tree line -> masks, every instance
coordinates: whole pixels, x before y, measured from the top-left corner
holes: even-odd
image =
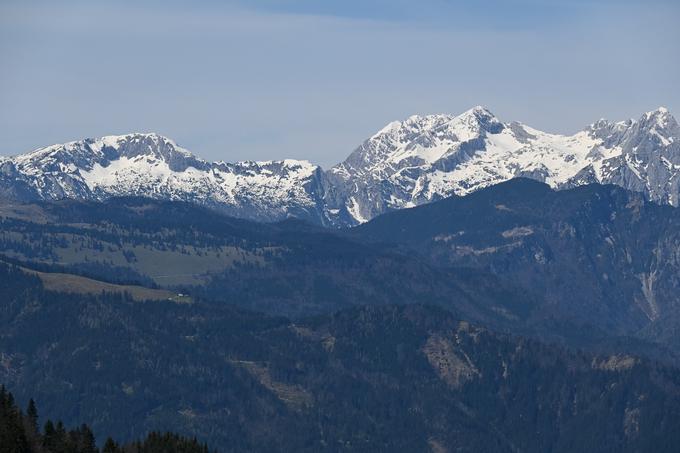
[[[18,406],[12,394],[2,385],[0,389],[0,453],[211,453],[206,444],[200,442],[195,438],[188,438],[172,433],[151,432],[144,439],[122,444],[109,437],[105,441],[102,448],[98,448],[94,433],[86,424],[68,430],[61,421],[47,420],[40,428],[37,406],[32,398],[24,411]]]

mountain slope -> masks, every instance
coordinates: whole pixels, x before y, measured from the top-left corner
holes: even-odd
[[[185,294],[276,314],[297,317],[329,312],[353,305],[371,305],[425,303],[443,305],[454,311],[462,311],[468,319],[491,320],[498,318],[493,308],[499,294],[505,294],[504,303],[520,310],[524,302],[491,276],[459,274],[437,269],[423,261],[387,248],[372,246],[341,235],[336,231],[313,226],[294,220],[271,224],[264,224],[228,217],[218,212],[189,203],[158,201],[135,198],[117,198],[101,202],[84,202],[69,200],[5,206],[0,210],[0,259],[43,272],[80,275],[119,284],[132,284],[171,289]]]
[[[188,201],[215,208],[234,216],[260,221],[272,221],[295,217],[328,226],[350,226],[365,222],[385,212],[426,203],[454,194],[463,195],[490,185],[520,176],[536,179],[557,188],[566,188],[594,182],[616,184],[627,189],[643,193],[652,200],[673,205],[679,205],[680,177],[680,125],[664,107],[645,114],[637,121],[610,122],[601,120],[572,136],[545,133],[517,122],[503,123],[485,108],[477,107],[457,116],[445,115],[413,116],[404,121],[391,123],[367,140],[343,162],[325,172],[319,167],[304,161],[287,160],[262,162],[212,163],[199,159],[166,138],[155,134],[134,134],[104,137],[51,146],[10,158],[0,158],[0,197],[16,200],[55,200],[65,198],[100,200],[117,196],[141,196],[159,199]]]
[[[42,416],[63,419],[68,426],[86,420],[94,429],[128,441],[154,429],[168,429],[203,440],[221,451],[557,451],[673,451],[680,441],[676,423],[680,414],[680,382],[676,371],[628,355],[602,356],[569,353],[559,348],[499,334],[462,322],[443,310],[423,306],[356,308],[328,316],[294,322],[231,309],[223,304],[140,303],[113,296],[81,296],[44,292],[37,279],[0,264],[0,282],[4,296],[0,319],[0,347],[3,351],[0,378],[21,402],[33,397],[40,401]]]
[[[420,207],[389,213],[353,230],[354,235],[368,240],[397,243],[443,267],[460,266],[494,274],[502,280],[519,286],[530,300],[538,301],[528,322],[542,324],[551,319],[568,319],[577,324],[590,324],[612,334],[661,339],[668,344],[668,336],[678,337],[673,325],[678,321],[680,282],[680,209],[643,200],[643,196],[614,186],[588,185],[569,190],[555,191],[545,184],[527,179],[516,179],[475,192],[465,197],[453,197]]]
[[[512,193],[501,185],[481,190],[463,199],[471,201],[455,209],[442,211],[439,203],[387,214],[357,229],[335,231],[293,220],[268,225],[229,217],[215,211],[188,203],[122,197],[101,202],[60,201],[1,206],[0,213],[0,247],[3,260],[51,275],[70,274],[121,285],[140,285],[153,288],[159,287],[191,297],[295,318],[328,313],[355,305],[428,304],[441,306],[467,320],[501,331],[512,332],[574,347],[608,353],[632,352],[672,363],[680,363],[680,349],[670,324],[659,324],[645,336],[631,327],[652,326],[640,307],[645,295],[637,278],[621,285],[619,293],[605,297],[591,290],[601,285],[578,260],[573,266],[561,264],[563,282],[589,281],[581,290],[575,282],[565,293],[582,295],[573,304],[552,294],[567,285],[546,281],[527,289],[526,280],[506,276],[538,273],[531,259],[517,262],[516,274],[485,267],[475,260],[446,260],[447,243],[428,244],[426,234],[446,217],[478,216],[482,226],[468,225],[470,233],[478,228],[480,244],[489,243],[490,250],[508,227],[497,231],[484,225],[507,224],[507,217],[484,212],[484,197],[498,189]],[[385,218],[389,224],[394,216],[394,228],[424,242],[399,246],[371,243],[373,236],[360,234]],[[550,211],[526,217],[530,209],[544,210],[547,185],[533,183],[539,190],[518,192],[527,208],[517,216],[517,223],[550,215]],[[673,272],[658,272],[652,288],[663,308],[675,285]],[[398,219],[403,215],[420,212],[427,214],[412,223],[417,235]],[[569,259],[581,253],[580,241],[560,245]],[[655,224],[669,223],[663,212],[652,218]],[[621,275],[608,271],[613,278],[630,276],[632,271],[621,268]],[[379,239],[392,239],[392,232],[388,229]],[[583,228],[594,228],[598,225],[588,222]],[[475,250],[474,246],[464,245],[463,250]]]

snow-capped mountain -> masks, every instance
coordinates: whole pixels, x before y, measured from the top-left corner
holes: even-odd
[[[644,114],[640,120],[615,123],[602,120],[571,136],[546,133],[517,122],[501,123],[488,109],[476,107],[458,116],[443,115],[413,116],[404,121],[391,123],[366,141],[343,162],[330,170],[327,174],[341,193],[340,199],[353,219],[360,224],[386,211],[414,206],[455,194],[463,195],[483,187],[520,176],[536,179],[560,188],[595,182],[616,184],[631,190],[645,193],[654,201],[678,205],[680,162],[680,126],[665,108]]]
[[[217,208],[237,217],[266,221],[282,219],[290,215],[320,223],[318,202],[323,199],[322,172],[320,168],[305,161],[287,160],[278,161],[225,163],[221,162],[211,163],[196,157],[167,138],[154,134],[130,134],[90,139],[51,146],[12,158],[0,160],[0,192],[9,197],[24,200],[75,198],[100,200],[114,196],[142,196],[160,199],[189,201]]]
[[[393,122],[368,139],[343,162],[325,172],[309,162],[292,160],[230,163],[203,161],[166,138],[155,134],[133,134],[90,139],[51,146],[18,156],[0,159],[0,197],[24,200],[73,198],[99,200],[114,196],[132,195],[193,202],[216,208],[235,216],[262,221],[271,221],[293,216],[329,226],[357,225],[387,211],[415,206],[455,194],[460,195],[519,176],[537,179],[557,188],[566,188],[593,182],[617,184],[627,189],[645,193],[651,200],[676,206],[680,205],[680,126],[665,107],[646,113],[640,119],[614,123],[600,120],[572,136],[545,133],[518,122],[503,123],[484,107],[476,107],[460,115],[413,116],[403,121]]]

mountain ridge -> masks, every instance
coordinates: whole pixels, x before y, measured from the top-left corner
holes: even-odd
[[[487,108],[477,106],[459,115],[439,114],[422,116],[414,115],[402,121],[393,121],[366,140],[342,162],[326,170],[305,160],[292,159],[227,163],[222,161],[210,162],[193,155],[170,139],[154,133],[138,133],[81,140],[40,148],[29,153],[0,158],[0,196],[21,201],[50,200],[65,198],[101,200],[114,196],[142,196],[159,199],[189,201],[221,210],[230,215],[258,221],[274,221],[295,217],[325,226],[344,227],[361,224],[385,212],[424,204],[452,195],[461,195],[516,177],[529,177],[561,189],[592,183],[611,183],[646,195],[651,200],[676,207],[680,202],[680,126],[667,109],[662,107],[644,114],[639,119],[614,122],[601,119],[570,136],[543,132],[519,122],[502,122]]]
[[[351,230],[348,234],[366,241],[400,246],[440,267],[473,269],[478,272],[489,272],[501,280],[522,287],[525,295],[534,294],[534,300],[540,301],[533,316],[542,323],[556,313],[577,323],[591,323],[611,333],[650,338],[665,330],[658,338],[675,336],[674,344],[678,344],[677,332],[678,294],[680,261],[677,254],[680,226],[680,211],[673,207],[646,201],[642,195],[613,185],[590,184],[567,190],[554,190],[544,183],[525,178],[518,178],[460,197],[452,197],[425,205],[386,214]]]

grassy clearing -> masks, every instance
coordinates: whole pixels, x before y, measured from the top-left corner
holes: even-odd
[[[71,274],[59,273],[46,273],[23,268],[25,272],[37,275],[41,280],[45,289],[58,292],[81,294],[101,294],[102,292],[113,293],[128,293],[135,301],[153,300],[162,301],[169,300],[178,303],[190,303],[193,301],[189,296],[166,290],[149,288],[133,285],[120,285],[108,283],[84,277]]]

